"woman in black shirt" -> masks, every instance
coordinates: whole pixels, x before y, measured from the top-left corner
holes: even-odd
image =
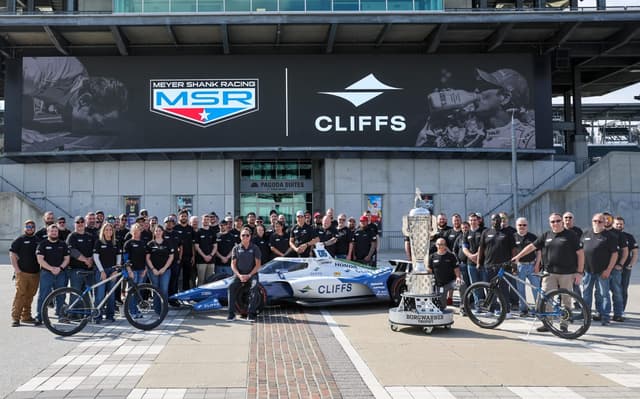
[[[270,252],[273,258],[277,257],[290,256],[292,251],[289,246],[289,237],[284,230],[284,224],[279,220],[275,222],[275,231],[271,234],[269,242]]]
[[[114,266],[121,264],[121,252],[117,244],[114,226],[109,223],[105,223],[100,230],[98,239],[94,245],[93,257],[96,268],[96,281],[104,281],[115,272]],[[114,281],[110,281],[97,288],[95,303],[97,307],[104,298],[106,293],[110,291],[114,285]],[[107,299],[105,316],[107,321],[114,322],[115,306],[115,295],[111,294]],[[95,320],[98,324],[102,319],[102,313]]]
[[[255,245],[258,246],[261,252],[261,259],[262,265],[266,264],[271,258],[270,254],[269,245],[269,241],[265,234],[265,227],[261,224],[257,224],[255,230],[255,235],[252,240]]]

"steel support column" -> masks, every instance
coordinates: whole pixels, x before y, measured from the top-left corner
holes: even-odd
[[[573,104],[573,109],[574,131],[572,137],[571,143],[573,151],[572,152],[575,158],[575,169],[576,173],[582,173],[588,166],[588,153],[586,132],[583,130],[582,121],[582,101],[581,78],[581,71],[576,64],[572,68],[573,79],[572,84]]]

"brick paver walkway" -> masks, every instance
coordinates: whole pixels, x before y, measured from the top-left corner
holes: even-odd
[[[274,307],[266,310],[252,332],[252,349],[249,360],[247,399],[262,398],[304,399],[311,398],[326,399],[342,397],[317,341],[310,328],[305,314],[295,307],[284,308]]]

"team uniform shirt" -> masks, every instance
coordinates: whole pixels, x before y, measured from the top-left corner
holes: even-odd
[[[318,230],[318,235],[320,242],[324,243],[337,236],[338,232],[334,227],[330,226],[327,230],[323,229]],[[335,248],[336,244],[328,245],[325,244],[325,248],[331,256],[335,256],[336,253]]]
[[[462,230],[455,230],[454,228],[450,228],[444,235],[443,237],[447,243],[447,247],[451,250],[453,250],[454,246],[455,243],[458,237],[462,234]]]
[[[586,272],[598,274],[607,269],[612,253],[616,253],[619,249],[617,241],[618,237],[612,234],[608,231],[604,231],[600,233],[596,233],[591,229],[583,233],[581,240],[584,249],[585,263],[585,270]]]
[[[350,243],[352,239],[352,232],[349,228],[345,226],[338,230],[336,235],[337,239],[335,246],[335,255],[341,255],[346,256],[348,253]]]
[[[270,254],[271,254],[269,246],[269,242],[267,238],[263,234],[263,237],[254,236],[252,239],[252,243],[256,245],[260,250],[261,254],[261,260],[262,264],[264,264],[268,262],[271,258]]]
[[[464,248],[465,248],[472,253],[477,253],[480,244],[480,240],[482,236],[482,228],[479,227],[477,230],[470,230],[463,236],[463,240],[462,244]],[[469,264],[475,265],[477,264],[469,259]]]
[[[483,249],[483,257],[482,261],[485,267],[489,267],[509,262],[512,257],[512,252],[515,245],[513,234],[506,229],[497,229],[491,228],[484,231],[481,236],[480,245]]]
[[[116,229],[115,231],[116,241],[119,247],[122,248],[124,244],[127,240],[125,239],[128,234],[129,234],[129,230],[125,228],[121,229]]]
[[[85,229],[85,233],[87,233],[93,236],[94,238],[94,242],[97,238],[98,239],[100,229],[97,227],[88,227],[88,225]]]
[[[214,233],[211,228],[206,229],[200,228],[195,234],[194,242],[198,245],[201,251],[206,255],[208,255],[212,253],[214,245],[216,241],[216,237]],[[196,263],[201,264],[206,263],[200,254],[196,250]],[[209,264],[213,263],[214,259],[212,258]]]
[[[466,235],[461,232],[460,233],[453,244],[453,248],[452,250],[454,254],[455,254],[457,258],[459,263],[463,264],[467,264],[468,263],[468,259],[466,255],[463,250],[463,243],[465,236]],[[405,237],[405,241],[409,238]]]
[[[173,230],[178,236],[178,238],[182,247],[182,259],[191,259],[193,255],[194,232],[193,228],[189,225],[184,226],[177,224]]]
[[[91,258],[93,254],[95,239],[93,235],[87,232],[80,234],[76,232],[72,232],[69,236],[67,240],[67,244],[72,255],[75,249],[80,252],[80,254],[88,258]],[[73,257],[73,254],[70,260],[69,267],[73,268],[82,269],[88,269],[87,265],[79,260]]]
[[[56,242],[52,242],[47,239],[39,242],[36,251],[36,255],[43,255],[45,260],[50,266],[54,267],[58,267],[64,262],[64,257],[70,255],[68,246],[65,242],[58,240]]]
[[[455,269],[458,268],[457,262],[458,261],[454,254],[449,251],[444,254],[433,253],[429,255],[429,266],[433,271],[437,286],[441,287],[456,279]]]
[[[58,239],[66,242],[66,241],[71,233],[71,231],[67,229],[58,229]]]
[[[583,233],[583,230],[580,228],[576,226],[572,226],[570,230],[571,230],[577,235],[578,239],[580,239]]]
[[[262,255],[260,250],[254,243],[250,243],[248,248],[245,248],[242,244],[238,244],[234,246],[231,259],[233,260],[236,259],[237,261],[236,266],[239,273],[244,275],[248,274],[252,271],[256,264],[256,260],[261,258]]]
[[[48,238],[47,231],[46,227],[42,227],[44,228],[39,229],[35,234],[36,239],[39,241],[45,240]]]
[[[153,239],[153,235],[151,231],[145,229],[141,231],[140,238],[145,244],[152,240]]]
[[[309,242],[319,236],[318,235],[316,229],[310,225],[305,223],[301,226],[297,224],[291,228],[290,238],[294,238],[294,245],[298,247]],[[312,246],[308,245],[303,253],[298,254],[299,257],[309,257],[311,252],[311,247]]]
[[[178,249],[181,247],[182,243],[179,235],[175,229],[170,231],[166,230],[165,231],[163,235],[163,240],[174,249],[175,254],[174,258],[174,262],[178,262]]]
[[[582,249],[582,245],[576,234],[570,230],[564,229],[557,234],[552,231],[548,231],[539,236],[534,243],[535,248],[542,251],[542,264],[549,273],[560,274],[571,274],[576,273],[578,264],[577,254],[576,251]]]
[[[529,232],[522,236],[516,232],[513,236],[515,241],[515,246],[517,254],[523,249],[530,244],[532,244],[537,240],[537,236]],[[535,251],[521,258],[518,263],[532,263],[536,260],[536,255]]]
[[[150,253],[150,259],[151,263],[156,270],[162,269],[165,265],[170,256],[174,254],[175,249],[172,243],[165,239],[160,243],[155,240],[148,242],[146,247],[148,255]]]
[[[99,259],[102,266],[105,270],[112,267],[116,265],[117,261],[117,256],[122,253],[116,242],[115,246],[111,241],[109,241],[104,243],[99,240],[97,240],[94,245],[93,253],[99,255]]]
[[[638,249],[638,244],[635,239],[634,236],[629,233],[623,231],[622,233],[624,237],[627,244],[627,246],[629,250],[629,254],[623,266],[625,267],[629,267],[632,259],[632,252],[634,249]]]
[[[617,242],[618,248],[618,255],[617,264],[621,264],[622,257],[623,253],[623,248],[627,248],[628,246],[627,242],[624,236],[620,231],[613,228],[605,231],[607,232],[607,233],[614,237],[616,244]],[[626,264],[626,260],[625,258],[625,262]]]
[[[354,250],[353,254],[356,260],[362,260],[368,255],[372,245],[374,245],[377,241],[377,236],[372,234],[371,230],[364,228],[366,229],[358,229],[353,233],[352,240],[354,244]]]
[[[137,240],[131,239],[126,241],[123,247],[123,252],[127,257],[129,262],[131,262],[131,266],[132,270],[140,271],[145,269],[146,257],[146,243],[141,240]]]
[[[26,235],[26,234],[19,237],[13,241],[10,247],[10,252],[14,253],[18,258],[17,264],[21,272],[30,273],[32,274],[40,272],[40,267],[37,261],[36,255],[36,251],[39,241],[35,235]]]
[[[235,238],[231,232],[228,232],[223,234],[219,233],[216,238],[217,248],[218,253],[222,256],[227,257],[231,252],[234,247],[237,243]],[[230,259],[228,263],[223,263],[221,259],[216,256],[215,265],[221,266],[224,265],[230,265]]]
[[[279,235],[275,232],[273,232],[270,237],[269,242],[269,247],[277,249],[280,252],[286,255],[290,248],[289,245],[289,239],[285,233]],[[273,256],[276,256],[275,253],[272,252]]]
[[[241,242],[240,233],[241,232],[233,227],[229,232],[234,239],[235,243],[238,244]]]

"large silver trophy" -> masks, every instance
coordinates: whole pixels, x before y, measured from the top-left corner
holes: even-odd
[[[423,328],[425,332],[430,333],[435,326],[449,327],[453,322],[453,313],[442,309],[447,306],[439,303],[439,295],[436,289],[435,278],[433,274],[428,272],[430,239],[433,234],[432,229],[435,225],[429,206],[422,198],[420,190],[416,188],[416,195],[413,208],[408,215],[403,217],[402,230],[404,235],[410,238],[412,268],[405,276],[407,290],[403,294],[399,306],[389,310],[389,321],[392,330],[397,331],[399,325],[416,326]]]

